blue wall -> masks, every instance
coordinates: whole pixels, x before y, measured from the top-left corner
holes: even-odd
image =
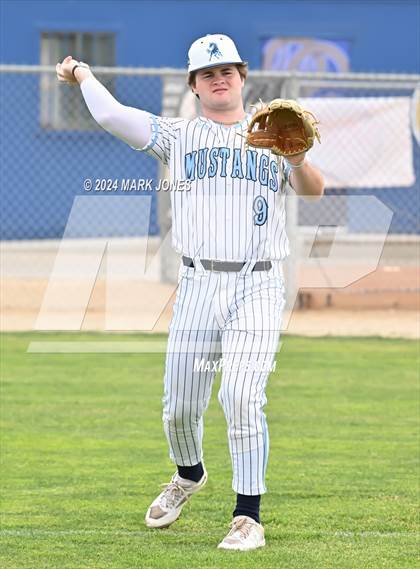
[[[419,72],[419,36],[420,6],[416,0],[381,1],[373,0],[358,1],[334,0],[328,1],[306,0],[284,1],[237,1],[223,2],[216,0],[135,1],[131,0],[105,1],[7,1],[2,1],[1,46],[1,62],[6,63],[39,64],[39,35],[41,31],[58,30],[114,31],[117,36],[117,64],[122,65],[183,68],[186,64],[186,53],[193,40],[207,33],[225,33],[234,37],[240,51],[254,69],[260,68],[260,46],[265,38],[275,35],[294,36],[299,35],[326,38],[346,38],[351,43],[351,65],[353,71],[380,72]]]
[[[243,57],[248,60],[251,69],[259,69],[261,62],[261,44],[269,36],[306,36],[330,39],[347,39],[350,43],[351,70],[371,72],[401,72],[418,73],[420,52],[418,29],[420,14],[419,3],[412,1],[338,1],[323,2],[314,0],[241,2],[201,1],[12,1],[1,2],[0,63],[19,64],[40,64],[40,35],[42,31],[110,31],[116,33],[116,64],[122,66],[167,67],[183,68],[186,64],[186,53],[191,42],[199,36],[215,32],[226,33],[234,38]],[[152,159],[141,155],[103,132],[46,132],[39,125],[39,85],[37,76],[19,76],[3,75],[0,93],[3,158],[1,225],[1,238],[58,237],[62,235],[75,195],[83,194],[82,183],[85,177],[117,177],[156,178],[158,164]],[[407,188],[396,193],[389,190],[375,194],[397,209],[407,208]],[[419,231],[417,215],[413,216],[418,198],[418,187],[409,190],[414,200],[408,208],[409,231]],[[116,92],[117,99],[124,92],[123,103],[142,107],[142,90],[128,97],[130,90],[118,88]],[[152,106],[145,107],[151,112],[160,113],[160,86],[149,79],[146,88],[155,90],[156,98]],[[143,232],[158,233],[156,202],[154,198],[150,228],[144,227]],[[397,232],[407,231],[407,221],[395,218],[393,228]],[[71,176],[62,174],[63,161],[71,159]]]

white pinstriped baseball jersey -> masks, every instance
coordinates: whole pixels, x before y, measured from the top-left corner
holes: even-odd
[[[172,243],[175,250],[187,256],[226,261],[267,260],[283,260],[289,253],[289,244],[285,229],[285,187],[290,171],[284,161],[265,149],[245,148],[245,136],[250,116],[235,125],[228,127],[203,117],[192,120],[167,118],[150,115],[152,122],[152,135],[149,144],[143,149],[169,166],[171,180],[176,189],[178,181],[189,180],[190,191],[171,191],[173,230]]]

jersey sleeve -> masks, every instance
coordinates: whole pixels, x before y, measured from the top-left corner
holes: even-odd
[[[292,170],[292,168],[287,163],[284,157],[281,157],[280,164],[280,175],[281,191],[282,193],[286,192],[286,189],[287,185],[291,185],[291,182],[290,178]]]
[[[136,150],[140,150],[161,161],[166,165],[169,163],[174,142],[176,138],[175,120],[165,117],[149,114],[151,130],[150,140],[148,141],[147,145],[141,148],[136,148]]]

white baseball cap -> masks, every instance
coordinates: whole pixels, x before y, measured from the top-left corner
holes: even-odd
[[[231,64],[244,63],[241,58],[232,39],[225,35],[219,34],[209,34],[196,40],[191,46],[188,52],[188,72],[196,71],[200,69],[226,64]]]

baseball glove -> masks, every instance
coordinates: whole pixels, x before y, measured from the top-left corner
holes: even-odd
[[[305,152],[313,146],[315,138],[320,142],[320,135],[317,127],[318,121],[311,112],[304,110],[295,100],[275,99],[254,114],[249,126],[246,138],[247,144],[259,148],[269,148],[273,153],[287,157]]]

